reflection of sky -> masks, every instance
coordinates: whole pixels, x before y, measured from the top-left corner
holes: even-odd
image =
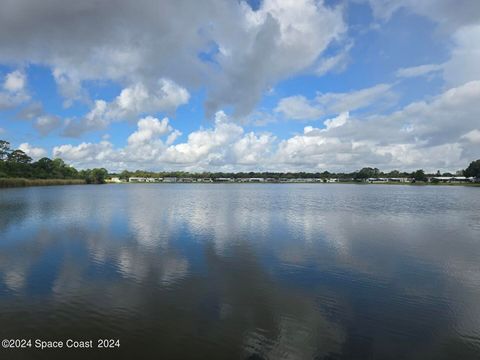
[[[39,320],[55,309],[63,315],[54,321],[67,328],[68,319],[85,316],[84,321],[106,333],[125,327],[133,334],[171,328],[177,330],[178,337],[168,335],[172,343],[187,338],[207,351],[210,343],[222,340],[225,352],[236,348],[244,356],[255,353],[271,358],[307,358],[353,352],[368,354],[395,352],[401,354],[442,352],[451,349],[468,358],[468,350],[480,350],[480,270],[478,266],[480,255],[480,193],[472,188],[324,185],[183,185],[81,186],[1,190],[0,195],[0,305],[0,319],[4,324],[21,310],[39,321],[37,329],[45,326]],[[93,310],[87,317],[79,308]]]

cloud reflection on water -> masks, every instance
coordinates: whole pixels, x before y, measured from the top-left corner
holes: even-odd
[[[41,295],[45,312],[60,308],[65,317],[82,318],[82,312],[72,304],[93,309],[97,321],[89,324],[104,332],[113,332],[125,326],[127,319],[132,324],[127,331],[133,343],[140,341],[138,335],[171,329],[177,331],[163,337],[163,344],[170,338],[173,354],[182,354],[173,344],[186,338],[206,352],[213,343],[227,353],[242,356],[256,353],[268,358],[297,358],[326,357],[355,351],[366,355],[394,349],[400,354],[440,353],[445,345],[478,349],[480,322],[479,290],[480,272],[477,263],[480,253],[480,229],[474,226],[479,209],[478,193],[466,188],[448,188],[448,195],[439,196],[439,188],[322,186],[202,185],[137,185],[119,186],[30,189],[22,195],[21,190],[1,193],[0,302],[6,306],[0,318],[10,322],[21,309],[35,317],[28,305],[34,296]],[[23,301],[15,306],[15,296]]]

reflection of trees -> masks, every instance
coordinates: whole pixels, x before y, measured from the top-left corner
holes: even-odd
[[[0,192],[0,234],[6,232],[10,226],[16,223],[20,223],[24,220],[28,213],[29,207],[29,202],[20,191],[24,189],[2,189]]]

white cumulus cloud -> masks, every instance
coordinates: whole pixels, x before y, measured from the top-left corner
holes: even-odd
[[[19,150],[21,150],[34,159],[38,159],[47,156],[47,151],[43,148],[39,147],[35,147],[31,145],[28,143],[23,143],[19,145]]]
[[[6,74],[3,81],[2,86],[2,90],[0,90],[0,110],[5,109],[11,108],[19,105],[25,102],[30,99],[26,87],[27,79],[25,74],[22,71],[16,70]]]
[[[391,89],[393,85],[385,84],[379,84],[372,87],[353,91],[345,93],[318,93],[314,99],[310,100],[301,95],[292,96],[281,99],[274,111],[283,114],[287,119],[300,120],[312,120],[317,119],[323,116],[338,114],[366,108],[373,105],[378,107],[390,104],[397,98]]]

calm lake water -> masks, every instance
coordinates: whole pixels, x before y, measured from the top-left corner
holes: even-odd
[[[119,339],[121,347],[110,350],[0,350],[0,359],[75,358],[92,358],[99,354],[104,358],[227,359],[480,359],[480,188],[431,186],[260,184],[139,184],[127,185],[73,186],[15,189],[0,189],[0,339],[85,340]]]

